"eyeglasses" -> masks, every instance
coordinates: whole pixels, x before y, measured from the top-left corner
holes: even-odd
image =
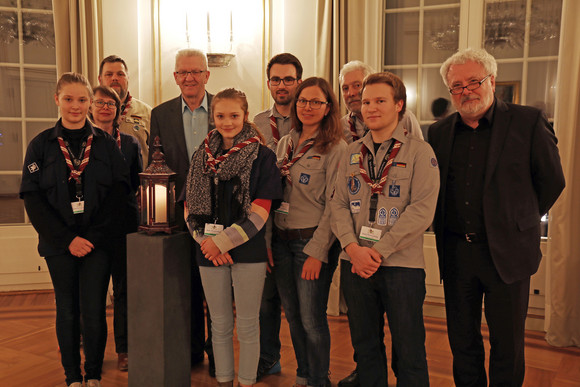
[[[196,70],[192,71],[178,71],[174,73],[180,78],[185,78],[189,75],[192,75],[192,77],[196,78],[200,77],[203,73],[207,71],[208,70]]]
[[[269,79],[270,85],[277,86],[282,82],[283,82],[285,86],[289,86],[293,85],[296,81],[297,79],[293,77],[289,77],[281,78],[277,77],[273,77]]]
[[[324,104],[325,105],[329,104],[329,102],[323,101],[313,100],[309,100],[301,98],[296,101],[296,106],[301,108],[305,108],[307,104],[309,104],[311,109],[317,110],[321,108]]]
[[[106,102],[102,100],[95,100],[94,103],[95,106],[99,108],[103,108],[105,105],[110,109],[116,109],[116,103],[112,101]]]
[[[470,83],[465,86],[456,86],[449,89],[450,94],[454,95],[458,95],[463,93],[465,88],[466,90],[472,91],[477,89],[481,86],[484,81],[488,79],[491,75],[491,73],[484,78],[480,81]]]

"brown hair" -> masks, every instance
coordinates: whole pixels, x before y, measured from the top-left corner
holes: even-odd
[[[119,126],[118,120],[121,113],[121,101],[117,93],[113,88],[106,86],[99,85],[92,88],[96,99],[96,93],[100,93],[107,97],[112,98],[115,102],[116,112],[113,124],[115,128]],[[90,114],[92,120],[92,111]]]
[[[379,73],[371,74],[364,79],[361,91],[361,95],[367,85],[374,84],[383,83],[388,85],[392,87],[394,95],[394,99],[395,103],[403,100],[403,104],[401,110],[398,115],[399,121],[402,120],[404,114],[406,109],[406,88],[404,84],[400,78],[396,75],[390,72],[381,72]]]
[[[271,68],[274,64],[278,64],[285,65],[289,64],[294,66],[296,71],[296,76],[299,81],[302,78],[303,68],[300,62],[297,57],[289,53],[281,53],[271,58],[267,66],[267,78],[270,79],[270,72]]]
[[[116,55],[110,55],[102,60],[99,67],[99,76],[103,75],[102,74],[103,68],[105,63],[114,63],[119,62],[117,63],[122,63],[126,72],[128,73],[128,68],[124,60],[120,57]]]
[[[296,102],[304,89],[308,87],[318,87],[325,96],[328,103],[329,113],[323,117],[318,134],[315,140],[315,149],[322,153],[327,153],[330,147],[340,141],[343,137],[342,129],[340,125],[337,99],[330,85],[325,79],[317,77],[310,77],[299,84],[296,90],[294,100],[291,107],[291,115],[294,127],[298,132],[302,132],[302,124],[297,115],[296,106]]]
[[[62,74],[57,83],[55,93],[58,97],[62,89],[65,85],[77,83],[83,85],[87,90],[90,99],[93,99],[93,95],[92,88],[89,82],[85,76],[79,73],[71,72],[67,72]]]
[[[214,109],[216,104],[222,100],[226,99],[235,100],[239,101],[243,112],[245,116],[244,124],[248,124],[254,128],[258,133],[262,144],[265,144],[265,139],[261,132],[256,125],[252,122],[248,120],[249,113],[248,112],[248,103],[247,98],[245,93],[241,91],[234,88],[227,88],[217,93],[212,99],[210,110],[212,113],[210,120],[213,124],[214,120],[213,115]]]

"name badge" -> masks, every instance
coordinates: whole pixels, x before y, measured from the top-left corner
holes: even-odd
[[[360,233],[359,238],[365,240],[371,241],[373,242],[377,242],[380,240],[382,232],[381,230],[377,229],[371,227],[363,226]]]
[[[289,213],[289,203],[287,202],[282,202],[279,208],[275,210],[275,212],[288,215],[287,214]]]
[[[71,203],[73,214],[80,214],[84,213],[84,201],[77,201],[75,202],[71,202]]]
[[[218,234],[222,231],[223,231],[224,227],[223,225],[214,223],[206,223],[204,231],[204,235],[207,236],[214,236]]]

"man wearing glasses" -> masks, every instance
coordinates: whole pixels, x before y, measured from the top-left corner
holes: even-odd
[[[444,287],[449,341],[452,350],[454,379],[457,386],[488,386],[485,365],[485,354],[481,330],[482,303],[485,298],[485,314],[490,335],[489,386],[521,386],[525,378],[524,348],[525,320],[528,308],[530,277],[537,271],[542,255],[540,249],[540,219],[550,208],[559,196],[565,184],[553,128],[541,111],[531,107],[506,103],[494,97],[497,64],[493,56],[482,49],[462,49],[446,60],[440,71],[457,112],[429,127],[429,140],[439,161],[441,184],[435,219],[435,229],[440,272]]]
[[[268,147],[275,151],[279,139],[289,133],[292,128],[292,120],[290,116],[290,111],[296,88],[301,82],[303,69],[299,59],[289,53],[282,53],[271,58],[267,66],[268,87],[275,104],[269,109],[257,114],[254,118],[254,122],[264,136]],[[266,243],[268,248],[269,264],[263,292],[260,313],[260,359],[257,374],[258,380],[265,375],[281,372],[280,359],[281,343],[279,337],[281,318],[281,303],[274,277],[271,272],[273,261],[271,253],[271,233],[267,232]]]
[[[154,108],[151,117],[151,138],[159,137],[167,164],[176,174],[175,194],[179,197],[185,184],[192,155],[205,138],[210,130],[214,128],[209,119],[211,102],[213,95],[204,90],[210,75],[208,68],[206,55],[202,51],[195,49],[183,49],[176,53],[174,78],[181,91],[181,95]],[[204,358],[204,349],[208,354],[210,375],[215,376],[215,369],[213,358],[211,340],[211,331],[208,324],[208,339],[206,344],[204,326],[203,290],[195,257],[194,240],[190,237],[192,250],[191,337],[191,360],[192,366],[202,362]],[[175,214],[183,214],[183,202],[176,202]],[[184,231],[187,231],[183,217],[176,216]]]
[[[128,69],[124,60],[120,57],[116,55],[110,55],[102,60],[100,64],[98,80],[100,85],[113,88],[117,93],[121,101],[121,110],[119,118],[119,128],[120,132],[126,133],[134,136],[139,142],[144,165],[144,169],[147,165],[149,150],[148,146],[149,142],[151,107],[145,103],[133,97],[128,90],[129,78]],[[125,360],[119,368],[127,369]]]

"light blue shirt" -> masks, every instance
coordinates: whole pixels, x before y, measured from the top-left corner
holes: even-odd
[[[182,97],[182,113],[185,138],[189,161],[192,157],[192,156],[201,143],[203,142],[208,133],[209,123],[207,94],[206,92],[200,106],[193,111],[192,112]]]

